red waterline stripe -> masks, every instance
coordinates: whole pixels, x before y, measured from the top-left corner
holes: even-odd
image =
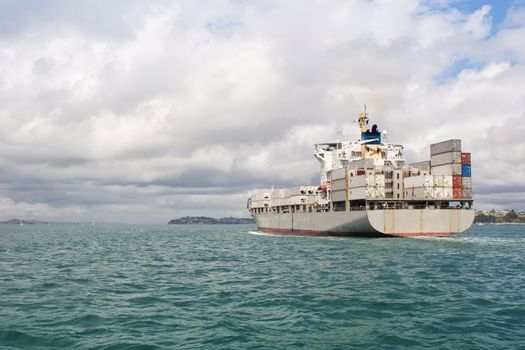
[[[428,232],[406,233],[389,233],[385,234],[377,232],[345,232],[329,231],[307,230],[296,230],[277,228],[259,227],[258,229],[262,232],[273,234],[282,235],[312,236],[341,236],[348,237],[346,236],[365,237],[407,237],[430,236],[438,237],[439,236],[447,236],[457,233],[455,232]]]

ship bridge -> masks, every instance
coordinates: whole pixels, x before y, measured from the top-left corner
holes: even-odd
[[[342,168],[348,165],[355,161],[366,159],[370,159],[375,166],[394,165],[400,165],[404,164],[403,149],[402,145],[388,143],[386,131],[381,132],[375,123],[370,130],[367,126],[369,120],[365,105],[364,112],[360,113],[356,121],[359,125],[361,133],[361,138],[352,142],[339,134],[339,139],[334,142],[319,143],[314,146],[314,155],[321,165],[321,184],[327,183],[328,178],[327,174],[331,171]]]

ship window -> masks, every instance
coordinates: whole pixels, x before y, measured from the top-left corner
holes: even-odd
[[[399,172],[398,174],[397,172],[396,176],[399,181],[400,176]]]

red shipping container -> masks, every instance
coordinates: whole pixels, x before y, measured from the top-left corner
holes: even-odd
[[[455,175],[453,176],[452,177],[452,183],[454,188],[457,187],[461,188],[462,186],[462,176],[460,175]]]
[[[458,188],[453,188],[453,199],[462,199],[462,188],[460,187]]]
[[[464,164],[471,164],[471,154],[469,153],[461,153],[461,163]]]

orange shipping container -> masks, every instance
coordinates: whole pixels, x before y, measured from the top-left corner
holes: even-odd
[[[454,187],[453,190],[453,199],[461,199],[463,195],[462,193],[462,189],[461,187],[457,188]]]

